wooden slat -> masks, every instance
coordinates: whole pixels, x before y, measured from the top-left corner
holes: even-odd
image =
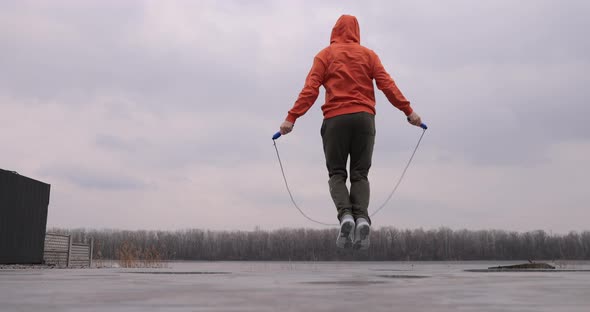
[[[50,233],[46,233],[46,237],[50,237],[54,238],[52,237],[59,238],[69,238],[69,235],[62,234]]]
[[[55,265],[66,266],[69,258],[69,266],[76,267],[80,267],[89,266],[91,262],[89,257],[91,248],[89,244],[72,243],[70,247],[70,237],[66,235],[55,234],[47,233],[45,243],[45,250],[44,259],[46,263]],[[68,249],[70,252],[68,255]]]

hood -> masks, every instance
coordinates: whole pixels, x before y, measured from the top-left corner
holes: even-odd
[[[360,30],[358,22],[355,16],[347,15],[342,15],[337,21],[335,25],[332,30],[330,43],[360,43]]]

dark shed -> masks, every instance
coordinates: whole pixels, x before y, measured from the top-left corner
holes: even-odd
[[[50,185],[21,175],[15,172],[0,169],[0,264],[38,264],[42,262],[50,192]]]

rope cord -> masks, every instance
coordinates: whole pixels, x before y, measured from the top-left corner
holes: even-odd
[[[276,140],[273,140],[273,143],[279,163],[285,185],[291,200],[296,209],[307,219],[312,222],[322,225],[329,226],[339,226],[339,224],[333,223],[327,223],[315,220],[304,213],[302,209],[299,207],[295,201],[287,181],[283,165],[281,160],[276,142]],[[424,135],[426,131],[424,128],[423,131],[400,177],[389,195],[382,205],[374,212],[369,216],[372,217],[382,210],[393,196],[397,190],[407,171],[415,155]]]

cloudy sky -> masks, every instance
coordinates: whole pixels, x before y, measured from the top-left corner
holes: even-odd
[[[389,205],[373,218],[374,225],[406,228],[501,229],[522,231],[540,229],[561,233],[590,229],[589,163],[590,155],[590,36],[590,2],[581,0],[479,1],[109,1],[6,1],[0,4],[0,167],[52,184],[48,226],[164,230],[194,228],[241,230],[299,227],[322,228],[304,219],[292,206],[286,193],[271,138],[299,93],[314,55],[328,44],[332,26],[341,14],[357,15],[361,29],[361,43],[376,51],[406,97],[430,127],[403,183]],[[320,135],[323,90],[313,108],[297,122],[293,132],[277,141],[296,201],[310,216],[324,222],[336,222],[333,204],[329,195]],[[373,210],[385,200],[402,170],[422,130],[406,123],[403,115],[377,93],[377,136],[371,177]]]

